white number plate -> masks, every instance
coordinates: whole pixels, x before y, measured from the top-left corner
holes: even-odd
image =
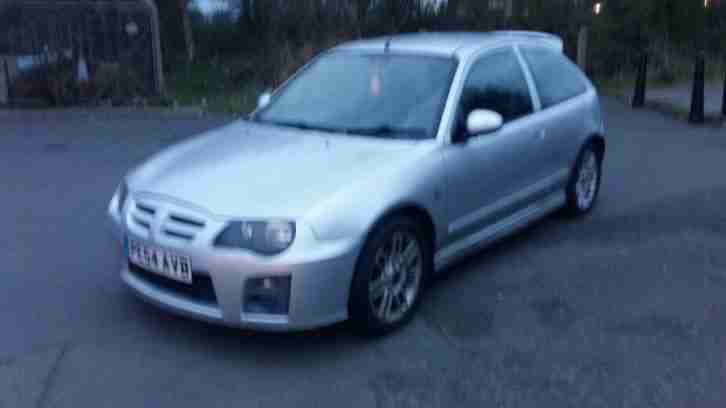
[[[129,240],[128,245],[128,254],[130,262],[138,266],[147,270],[180,282],[192,284],[191,259],[187,256],[173,253],[166,250],[144,244],[133,240]]]

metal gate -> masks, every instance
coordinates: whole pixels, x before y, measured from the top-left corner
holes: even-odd
[[[163,92],[163,80],[157,10],[152,0],[0,0],[0,66],[6,66],[7,96],[11,102],[42,98],[47,98],[57,103],[69,103],[96,98],[150,96]]]

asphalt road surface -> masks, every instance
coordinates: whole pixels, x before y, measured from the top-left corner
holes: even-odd
[[[412,324],[389,337],[373,340],[356,337],[346,325],[299,334],[262,334],[215,327],[171,315],[144,304],[124,288],[118,276],[120,250],[108,233],[104,211],[124,170],[166,145],[222,123],[214,119],[181,119],[141,113],[64,111],[40,113],[0,113],[0,408],[47,407],[386,407],[719,407],[726,404],[726,128],[694,128],[649,111],[633,111],[614,101],[605,102],[610,137],[601,200],[592,215],[577,222],[554,216],[454,267],[434,284]]]

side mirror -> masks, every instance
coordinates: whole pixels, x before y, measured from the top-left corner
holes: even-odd
[[[482,110],[478,109],[473,111],[468,115],[466,123],[466,129],[469,136],[474,136],[492,133],[500,129],[503,125],[503,118],[499,113],[489,110]]]
[[[272,94],[270,90],[267,90],[261,94],[258,99],[257,104],[257,108],[260,109],[265,107],[271,102]]]

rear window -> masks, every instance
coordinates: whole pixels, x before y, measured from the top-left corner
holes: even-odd
[[[547,108],[577,96],[586,92],[587,87],[580,71],[567,57],[560,53],[544,48],[525,47],[522,51],[533,75],[543,108]]]

